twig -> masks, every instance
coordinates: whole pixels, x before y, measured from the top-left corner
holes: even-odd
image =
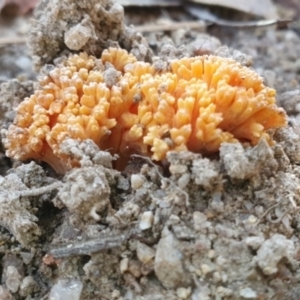
[[[180,29],[204,29],[206,26],[204,22],[202,21],[187,21],[183,22],[171,22],[167,24],[153,24],[137,26],[134,26],[134,29],[139,32],[148,32],[167,31],[172,31]]]
[[[283,28],[287,27],[287,25],[293,22],[295,22],[294,21],[290,19],[284,20],[269,20],[247,21],[233,21],[222,19],[218,17],[212,13],[207,9],[201,8],[195,5],[188,5],[184,7],[189,13],[199,19],[209,23],[209,24],[206,25],[215,25],[225,27],[230,27],[242,29],[251,28],[263,27],[275,25],[279,28]]]
[[[216,20],[212,21],[207,20],[205,21],[209,21],[212,25],[216,25],[224,27],[230,27],[242,29],[251,28],[266,27],[276,25],[277,28],[285,28],[291,23],[295,21],[289,19],[287,20],[268,20],[248,21],[243,22],[233,21],[229,21],[221,19]]]
[[[48,253],[56,258],[60,258],[72,256],[77,255],[89,255],[100,251],[109,249],[121,246],[121,245],[125,240],[129,239],[132,234],[135,234],[131,231],[127,231],[127,232],[123,234],[119,234],[108,236],[102,236],[96,239],[74,243],[57,248],[51,249]]]
[[[255,226],[259,224],[263,219],[265,217],[267,217],[267,219],[270,223],[275,224],[277,224],[281,222],[286,215],[290,212],[296,212],[300,210],[300,207],[293,207],[287,210],[281,214],[281,216],[274,220],[271,219],[268,215],[271,211],[272,210],[277,207],[280,203],[279,201],[278,203],[268,208],[265,212],[259,219],[255,224]]]
[[[268,221],[273,224],[277,224],[281,222],[283,219],[288,213],[294,211],[292,212],[296,212],[300,210],[300,207],[296,207],[295,209],[294,207],[289,209],[288,209],[284,212],[281,214],[281,216],[274,220],[272,220],[270,216],[267,216]]]
[[[255,226],[259,224],[263,219],[265,216],[269,214],[269,212],[278,206],[279,206],[280,202],[279,202],[274,205],[268,208],[264,213],[258,220],[255,224]]]
[[[57,189],[63,185],[63,183],[61,182],[55,182],[47,186],[45,186],[38,188],[32,189],[27,191],[23,191],[19,192],[21,197],[31,197],[38,196],[47,192],[51,191],[55,189]]]

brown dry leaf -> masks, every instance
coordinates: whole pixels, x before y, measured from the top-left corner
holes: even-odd
[[[5,6],[10,5],[14,5],[16,6],[18,10],[18,14],[23,15],[27,13],[32,9],[34,9],[38,2],[38,0],[0,0],[0,12]]]
[[[191,2],[209,5],[214,5],[231,8],[251,14],[262,16],[268,19],[277,19],[278,17],[275,5],[274,4],[271,0],[238,0],[234,1],[230,0],[190,0]]]

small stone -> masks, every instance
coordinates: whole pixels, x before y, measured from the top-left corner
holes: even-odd
[[[202,285],[196,288],[191,296],[191,300],[211,300],[211,294],[208,286],[206,285]]]
[[[176,239],[172,233],[165,227],[162,232],[162,236],[157,246],[156,254],[155,259],[154,266],[154,270],[157,277],[162,284],[166,288],[173,288],[186,285],[190,283],[190,279],[189,275],[184,268],[182,260],[183,256],[181,252],[178,248],[178,243]]]
[[[152,227],[152,225],[154,217],[152,211],[148,211],[144,212],[141,216],[141,219],[139,225],[139,226],[141,230],[146,230]]]
[[[121,294],[120,291],[115,289],[116,290],[113,290],[111,295],[112,299],[120,299],[121,298]]]
[[[211,259],[213,259],[216,255],[216,251],[212,249],[210,249],[207,254],[207,257]]]
[[[233,291],[231,289],[223,287],[224,286],[219,286],[217,289],[217,294],[223,298],[224,297],[228,297],[232,295]]]
[[[265,275],[271,275],[277,273],[278,269],[278,262],[285,258],[289,261],[293,255],[294,249],[294,243],[283,235],[279,234],[274,234],[271,238],[265,241],[257,251],[257,255],[254,259]]]
[[[147,264],[150,260],[154,258],[155,254],[155,251],[150,247],[143,243],[139,242],[138,241],[136,250],[137,252],[137,256],[140,261],[144,264]]]
[[[12,300],[14,299],[10,292],[4,287],[0,285],[0,300]]]
[[[227,259],[226,259],[222,256],[221,255],[217,257],[216,262],[219,266],[224,267],[227,262]]]
[[[142,275],[146,276],[150,274],[153,271],[154,267],[154,260],[152,260],[146,264],[143,264],[141,267],[141,271]]]
[[[23,280],[20,286],[19,294],[23,297],[26,297],[33,293],[34,290],[37,289],[38,286],[36,282],[32,276],[26,276]]]
[[[191,287],[186,288],[182,287],[178,288],[176,291],[176,295],[177,293],[178,298],[182,299],[186,299],[190,296],[191,292]]]
[[[87,26],[83,26],[83,25],[79,23],[74,26],[68,30],[65,34],[64,41],[66,45],[70,50],[74,50],[77,51],[81,49],[86,45],[88,41],[93,35],[91,28]]]
[[[207,216],[201,212],[197,211],[196,210],[193,214],[194,227],[195,231],[198,231],[202,229],[203,225],[207,220]]]
[[[250,215],[246,221],[248,224],[255,224],[257,221],[258,220],[257,217],[253,216],[255,215]]]
[[[257,293],[253,290],[250,288],[244,288],[239,291],[240,296],[244,299],[256,299],[257,297]]]
[[[183,189],[189,184],[190,180],[190,174],[186,173],[186,174],[181,175],[180,179],[179,177],[177,184],[178,182],[178,187],[182,189]]]
[[[144,184],[145,180],[144,176],[143,176],[139,174],[132,174],[131,177],[131,185],[132,189],[136,190],[138,189]]]
[[[76,279],[62,279],[52,286],[51,291],[50,290],[49,300],[67,300],[65,299],[79,300],[80,298],[83,286],[82,282]]]
[[[6,286],[11,292],[16,293],[18,290],[20,286],[22,278],[15,266],[8,266],[5,273],[6,277],[6,281],[5,282]]]
[[[212,272],[212,268],[208,265],[206,264],[202,264],[200,267],[201,271],[203,275],[206,275]]]
[[[20,252],[20,256],[22,257],[23,261],[25,264],[29,264],[32,260],[34,256],[32,253],[24,252]]]
[[[141,276],[141,263],[137,260],[130,260],[128,266],[128,271],[136,278],[142,277]]]
[[[219,212],[217,213],[222,213],[224,210],[224,202],[220,199],[222,199],[222,194],[220,192],[216,192],[212,194],[212,199],[210,203],[210,208],[214,211]]]
[[[122,259],[120,263],[120,271],[122,274],[126,272],[128,269],[129,261],[130,260],[126,257]]]
[[[190,278],[184,268],[182,260],[184,256],[178,248],[178,242],[173,234],[169,231],[167,227],[164,227],[161,238],[158,243],[157,246],[154,264],[154,270],[156,275],[158,279],[162,284],[166,288],[174,288],[190,281]]]
[[[183,174],[187,173],[188,169],[187,171],[187,166],[185,165],[171,165],[169,168],[169,170],[172,175],[177,174]]]
[[[221,276],[220,272],[214,272],[212,277],[214,282],[217,283],[221,281]]]

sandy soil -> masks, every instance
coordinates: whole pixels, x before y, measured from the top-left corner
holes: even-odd
[[[28,37],[29,44],[15,43],[0,45],[0,107],[2,136],[14,118],[14,108],[35,89],[37,74],[44,72],[50,64],[71,52],[82,50],[98,55],[107,47],[118,44],[132,53],[140,60],[151,61],[157,56],[166,61],[177,57],[210,54],[232,57],[241,63],[255,69],[264,79],[266,84],[276,89],[278,104],[286,110],[289,116],[289,127],[272,132],[276,143],[272,148],[263,139],[255,148],[238,144],[222,144],[218,157],[208,158],[191,152],[169,153],[167,158],[168,166],[157,166],[147,159],[135,156],[123,173],[112,169],[113,156],[101,151],[90,140],[82,143],[70,140],[63,147],[81,161],[81,168],[73,169],[64,176],[58,175],[46,164],[32,161],[24,163],[7,158],[2,145],[0,160],[0,239],[1,276],[0,299],[168,299],[215,300],[248,299],[300,299],[300,242],[299,238],[300,176],[300,38],[297,28],[278,30],[272,27],[240,30],[211,26],[201,26],[197,29],[180,29],[169,32],[154,32],[136,33],[131,25],[145,25],[155,21],[159,24],[168,24],[169,20],[188,21],[193,18],[181,9],[172,9],[167,12],[161,9],[127,9],[124,17],[122,7],[107,0],[74,1],[68,0],[61,3],[42,0],[29,26],[29,17],[20,17],[12,21],[2,20],[3,37]],[[280,15],[288,15],[292,12],[281,8]]]

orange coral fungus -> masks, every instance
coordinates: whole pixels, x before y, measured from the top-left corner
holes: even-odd
[[[155,66],[148,63],[137,61],[135,57],[124,50],[112,48],[103,52],[101,60],[83,53],[71,56],[61,65],[50,71],[48,75],[40,81],[41,88],[19,105],[14,124],[9,127],[5,141],[8,156],[22,160],[30,158],[41,159],[58,169],[58,164],[70,164],[69,158],[61,152],[60,145],[67,137],[81,140],[91,139],[102,149],[107,149],[114,153],[122,154],[127,148],[132,152],[150,155],[155,160],[163,160],[169,150],[189,150],[202,153],[218,151],[221,142],[249,142],[254,145],[263,137],[273,143],[266,130],[273,127],[281,127],[286,125],[286,116],[283,110],[275,105],[275,90],[264,86],[262,78],[252,70],[231,59],[213,56],[204,56],[180,59],[172,61],[166,70],[156,70]]]

